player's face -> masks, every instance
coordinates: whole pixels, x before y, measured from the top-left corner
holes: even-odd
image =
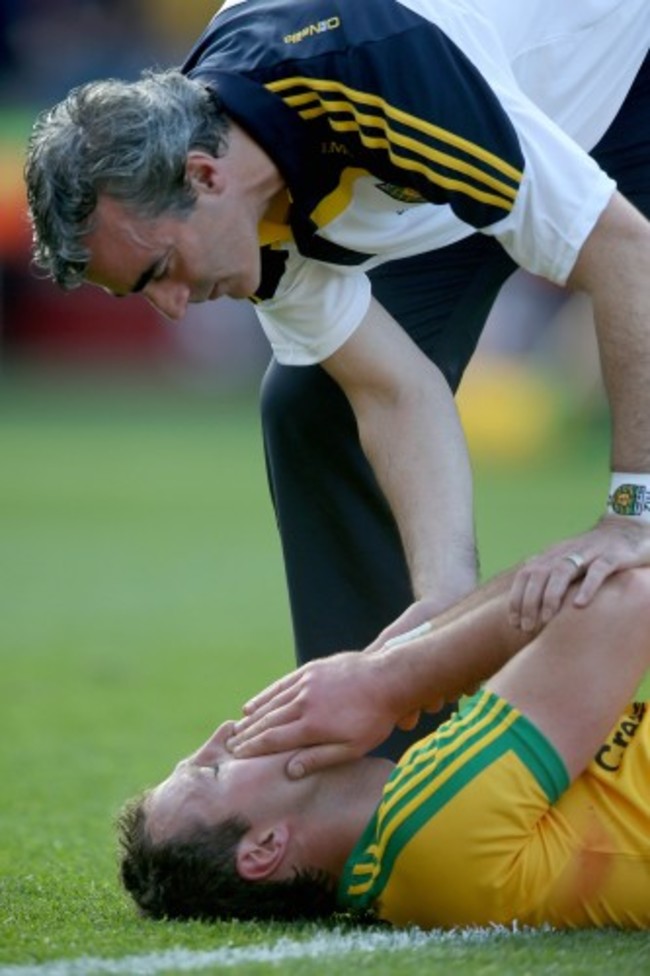
[[[200,192],[190,214],[182,217],[167,214],[151,220],[136,216],[122,203],[106,196],[100,197],[95,213],[95,227],[86,239],[92,255],[87,274],[88,280],[117,296],[139,292],[166,317],[177,320],[185,314],[188,304],[209,301],[225,295],[235,298],[246,298],[257,290],[260,277],[260,260],[256,221],[245,206],[238,205],[234,195]]]
[[[293,785],[286,779],[285,768],[288,754],[284,753],[247,759],[236,759],[227,750],[225,744],[232,732],[233,722],[226,722],[219,727],[211,738],[195,753],[180,762],[169,777],[152,791],[147,801],[147,825],[154,842],[173,836],[185,827],[198,822],[205,826],[215,825],[227,817],[239,814],[252,819],[264,808],[269,810]]]

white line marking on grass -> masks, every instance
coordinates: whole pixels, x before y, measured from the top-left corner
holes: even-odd
[[[213,950],[193,950],[181,948],[141,955],[135,955],[118,958],[81,957],[27,965],[15,965],[0,967],[0,976],[153,976],[167,972],[192,972],[211,967],[229,968],[244,964],[259,963],[277,964],[290,960],[315,959],[321,960],[353,953],[391,952],[418,949],[435,944],[484,942],[495,938],[542,931],[495,926],[488,928],[424,932],[420,930],[341,932],[335,929],[305,940],[280,939],[271,945],[224,946]]]

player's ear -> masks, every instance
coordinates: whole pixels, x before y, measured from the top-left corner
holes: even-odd
[[[283,861],[289,842],[289,830],[286,824],[281,823],[258,831],[251,830],[242,838],[237,849],[236,864],[239,875],[246,880],[259,881],[270,878]]]
[[[200,150],[192,150],[187,154],[186,167],[186,179],[196,192],[219,192],[223,189],[224,181],[223,163],[222,159],[214,157],[208,153]]]

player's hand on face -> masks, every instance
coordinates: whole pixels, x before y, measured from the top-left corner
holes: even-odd
[[[271,685],[244,705],[244,717],[235,724],[228,747],[237,758],[286,751],[295,752],[287,764],[287,774],[293,778],[298,778],[329,766],[359,758],[380,744],[390,733],[403,716],[396,713],[381,675],[381,665],[376,657],[358,652],[344,652],[327,658],[313,661]]]
[[[592,530],[554,546],[543,553],[527,561],[516,574],[510,593],[509,611],[511,624],[520,629],[531,632],[546,624],[559,610],[569,588],[575,583],[573,605],[583,608],[591,601],[606,579],[612,574],[628,568],[650,565],[650,524],[617,516],[605,516]]]

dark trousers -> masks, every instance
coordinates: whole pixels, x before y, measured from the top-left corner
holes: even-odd
[[[281,537],[298,663],[344,649],[363,648],[414,599],[396,524],[359,444],[355,420],[344,394],[320,367],[285,367],[272,360],[262,385],[262,420],[269,483]],[[503,283],[517,267],[495,240],[476,234],[459,243],[411,258],[388,263],[370,273],[374,296],[401,325],[425,354],[439,366],[454,392],[473,353],[490,310]],[[591,155],[618,181],[620,191],[650,216],[650,62],[648,58],[616,120]],[[412,736],[396,733],[378,752],[397,757],[412,740],[429,732],[445,715],[426,717]]]

